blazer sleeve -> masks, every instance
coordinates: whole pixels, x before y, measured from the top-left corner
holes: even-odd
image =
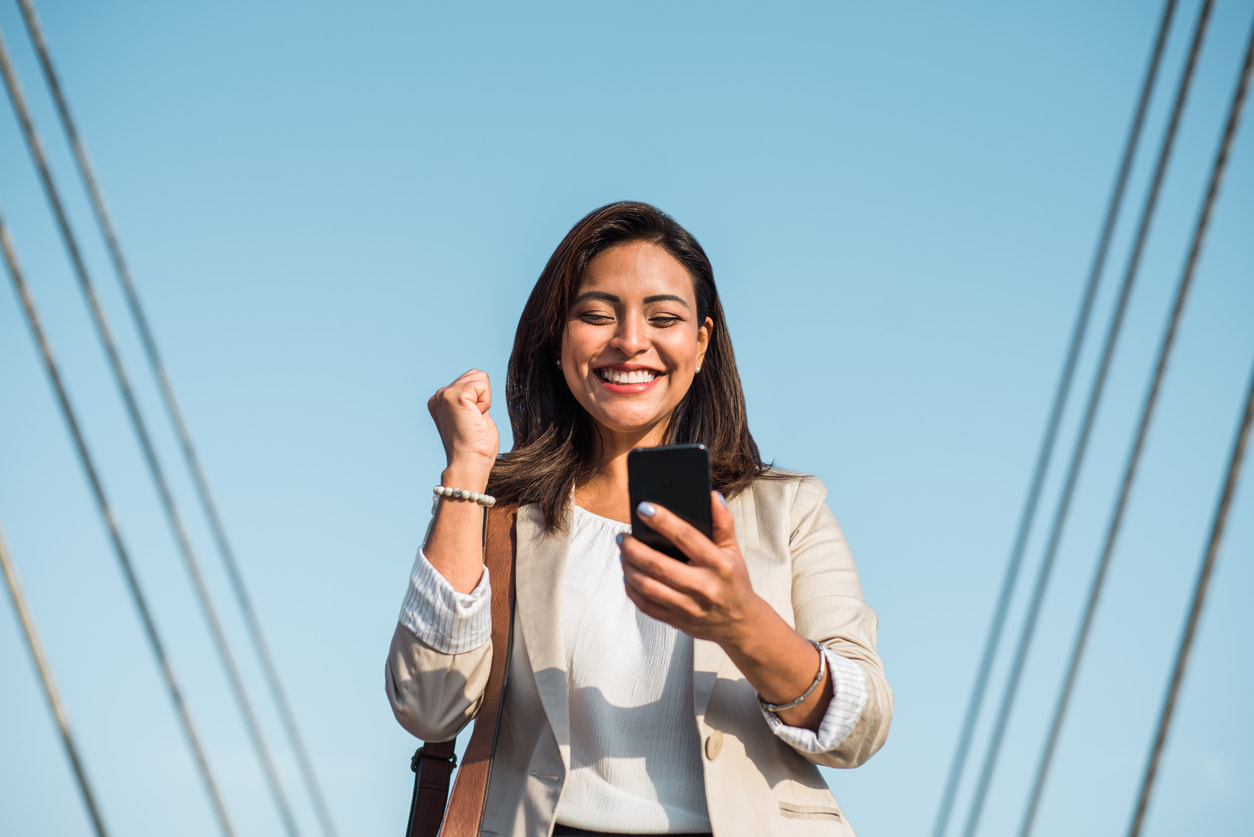
[[[490,641],[470,651],[452,654],[444,653],[425,643],[405,626],[398,623],[394,632],[385,669],[386,691],[395,717],[404,728],[419,738],[430,742],[453,739],[478,713],[489,676],[492,646]]]
[[[792,561],[792,598],[795,627],[805,637],[814,639],[843,657],[860,664],[865,676],[867,701],[851,733],[830,751],[802,755],[820,765],[842,768],[856,767],[868,759],[884,745],[891,721],[894,699],[876,649],[877,615],[865,601],[854,560],[841,530],[826,501],[826,488],[814,477],[800,478],[789,516],[789,545]]]
[[[442,741],[454,738],[478,713],[491,668],[492,646],[489,629],[480,639],[450,628],[459,621],[453,616],[460,598],[427,561],[423,550],[418,551],[410,577],[410,581],[390,646],[385,667],[385,689],[395,717],[406,730],[425,741]],[[481,586],[488,581],[486,571]]]

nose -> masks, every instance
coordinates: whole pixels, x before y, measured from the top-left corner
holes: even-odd
[[[610,344],[629,358],[640,354],[647,350],[649,345],[646,325],[640,317],[627,316],[620,319],[615,334]]]

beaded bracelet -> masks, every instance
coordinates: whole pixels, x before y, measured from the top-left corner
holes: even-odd
[[[768,703],[759,694],[758,699],[761,706],[766,710],[773,713],[793,708],[805,702],[819,686],[823,680],[827,670],[826,654],[822,646],[814,640],[808,640],[818,651],[820,655],[820,665],[817,673],[813,681],[803,694],[790,702],[779,704]]]
[[[485,507],[490,507],[496,504],[496,497],[483,493],[479,493],[457,488],[452,488],[441,485],[436,485],[433,490],[435,495],[446,499],[471,501]]]

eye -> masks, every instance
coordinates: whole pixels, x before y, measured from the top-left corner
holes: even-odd
[[[667,328],[683,322],[683,318],[669,314],[657,314],[650,317],[650,323],[654,326],[660,328]]]
[[[599,312],[583,312],[576,317],[583,322],[593,325],[605,325],[613,322],[613,316]]]

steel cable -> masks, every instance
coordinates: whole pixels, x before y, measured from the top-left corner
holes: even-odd
[[[1196,223],[1185,267],[1179,281],[1172,310],[1162,338],[1151,383],[1144,400],[1134,442],[1128,456],[1120,486],[1119,494],[1106,531],[1103,548],[1093,577],[1083,618],[1071,651],[1067,673],[1057,701],[1047,740],[1038,765],[1030,798],[1020,831],[1022,837],[1030,834],[1052,758],[1074,686],[1128,499],[1177,330],[1199,258],[1205,236],[1237,131],[1250,79],[1251,57],[1254,53],[1254,29],[1252,29],[1239,82],[1233,97],[1217,154],[1212,167],[1201,211]]]
[[[287,832],[295,837],[298,833],[293,815],[284,794],[254,711],[235,662],[187,533],[176,507],[172,493],[131,387],[105,315],[57,191],[1,36],[0,57],[5,83],[78,280],[87,302],[97,331],[151,476],[153,480],[227,677]]]
[[[1170,118],[1141,215],[1128,263],[1107,331],[1107,335],[1066,476],[1056,512],[1018,642],[976,787],[964,833],[965,837],[972,837],[978,825],[1033,635],[1092,430],[1139,265],[1191,84],[1212,8],[1212,0],[1204,0],[1196,24],[1187,61],[1179,83]]]
[[[96,834],[102,837],[106,837],[107,833],[89,782],[49,665],[38,637],[33,618],[25,599],[15,565],[10,556],[2,528],[0,528],[0,560],[10,594],[30,652],[40,678],[44,693],[55,720],[79,790]]]
[[[1226,472],[1224,485],[1216,510],[1196,582],[1186,625],[1181,638],[1151,751],[1146,767],[1128,837],[1139,835],[1185,670],[1224,530],[1228,512],[1238,479],[1254,413],[1254,369],[1252,369],[1242,418],[1235,437]],[[1248,40],[1239,83],[1231,105],[1223,142],[1216,160],[1204,211],[1190,256],[1190,263],[1195,259],[1209,214],[1244,107],[1254,67],[1254,25]]]
[[[179,716],[181,724],[222,831],[229,837],[234,834],[228,815],[176,677],[119,531],[109,503],[62,380],[56,363],[16,257],[3,221],[0,216],[0,249],[38,347],[91,490],[106,527],[113,550],[120,566],[152,652],[160,668],[171,700]],[[7,54],[0,41],[0,69],[8,80],[9,68]]]
[[[1021,567],[1029,534],[1034,523],[1041,492],[1071,388],[1077,364],[1123,199],[1176,6],[1176,0],[1167,0],[1165,5],[1105,218],[1046,427],[1023,508],[964,719],[957,742],[933,831],[933,837],[943,837],[947,829],[957,791],[1000,642],[1001,635]]]
[[[1147,762],[1129,830],[1129,837],[1138,837],[1141,829],[1178,696],[1218,551],[1222,538],[1231,501],[1238,480],[1251,425],[1254,420],[1254,368],[1252,368],[1242,417],[1229,459],[1222,493],[1219,499],[1196,581],[1187,619],[1178,648],[1151,750]]]
[[[41,24],[30,0],[18,0],[26,27],[70,146],[133,319],[152,373],[156,381],[199,499],[227,573],[231,588],[242,615],[266,680],[324,833],[333,837],[336,831],[330,810],[265,636],[250,597],[219,511],[140,299],[103,194],[53,65]]]

